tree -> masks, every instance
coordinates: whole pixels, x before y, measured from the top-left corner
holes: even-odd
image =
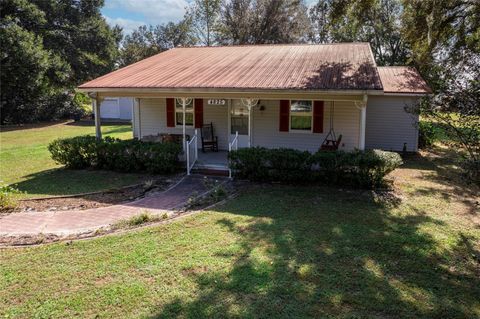
[[[222,0],[195,0],[190,7],[187,8],[185,19],[191,22],[191,30],[194,36],[201,45],[211,46],[215,41],[217,35],[221,4],[222,4]]]
[[[300,0],[232,0],[225,4],[222,10],[220,21],[221,25],[219,29],[219,42],[225,44],[254,44],[277,43],[298,43],[307,41],[310,29],[307,8],[304,2]]]
[[[188,20],[184,20],[178,23],[168,22],[170,23],[153,26],[141,26],[130,35],[126,35],[122,43],[120,51],[119,66],[125,66],[169,49],[180,46],[189,46],[194,44],[195,40],[190,31],[190,23]]]
[[[341,2],[328,0],[320,0],[310,11],[310,17],[313,27],[313,32],[310,39],[317,43],[338,42],[350,42],[354,41],[365,42],[370,42],[376,61],[380,65],[403,65],[407,63],[410,51],[402,36],[401,31],[403,8],[400,0],[379,0],[345,1]]]
[[[72,101],[75,87],[82,82],[105,73],[113,69],[118,50],[117,45],[120,38],[120,29],[109,28],[98,9],[103,5],[103,0],[5,0],[0,3],[1,22],[0,27],[2,44],[1,65],[2,92],[1,97],[1,122],[17,123],[51,119],[74,112],[76,106]]]

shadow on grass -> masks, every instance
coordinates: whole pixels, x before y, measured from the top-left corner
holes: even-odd
[[[458,242],[448,249],[444,249],[422,228],[433,227],[445,230],[443,223],[428,216],[422,210],[408,215],[392,214],[387,207],[374,203],[368,194],[339,192],[333,189],[277,187],[253,190],[216,211],[220,214],[217,224],[235,234],[238,239],[234,246],[220,245],[213,253],[219,258],[233,258],[232,268],[216,271],[187,271],[197,285],[193,299],[178,299],[162,307],[151,318],[197,318],[232,317],[267,318],[305,318],[309,317],[388,318],[424,317],[437,318],[473,318],[480,312],[480,281],[478,263],[471,257],[474,250],[471,238],[458,236]]]
[[[422,179],[444,186],[444,190],[440,190],[436,187],[432,186],[428,187],[418,187],[416,193],[420,195],[433,195],[438,194],[447,200],[453,197],[462,202],[467,206],[471,214],[480,214],[480,207],[478,203],[480,192],[480,187],[467,181],[463,176],[463,172],[459,165],[460,156],[458,151],[443,147],[433,147],[423,155],[419,154],[414,154],[404,157],[405,164],[401,168],[415,169],[425,171],[430,171],[422,175]]]
[[[38,196],[63,195],[68,195],[105,190],[109,190],[137,183],[148,178],[148,175],[139,174],[121,173],[97,170],[73,170],[62,168],[57,168],[39,172],[25,176],[26,180],[15,184],[19,190],[28,194],[42,194]]]

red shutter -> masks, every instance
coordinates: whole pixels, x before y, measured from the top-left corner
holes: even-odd
[[[201,128],[203,125],[203,99],[195,99],[194,104],[195,122],[195,128]]]
[[[324,112],[324,101],[314,101],[313,116],[313,132],[316,133],[323,133]]]
[[[167,127],[175,127],[175,106],[174,99],[172,98],[167,98],[166,101],[166,111]]]
[[[289,121],[290,105],[290,101],[288,100],[280,100],[280,105],[279,124],[279,131],[286,132],[290,131],[289,130]]]

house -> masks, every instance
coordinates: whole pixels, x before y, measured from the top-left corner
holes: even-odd
[[[430,93],[430,89],[415,69],[408,67],[377,67],[369,43],[339,43],[316,45],[257,45],[209,47],[176,48],[156,55],[83,84],[79,88],[95,97],[97,107],[107,96],[134,97],[133,126],[134,137],[142,139],[160,134],[177,134],[183,137],[187,167],[202,165],[209,167],[226,165],[226,151],[232,148],[258,146],[273,148],[285,147],[316,152],[327,139],[337,139],[342,136],[339,149],[344,150],[375,148],[398,151],[417,151],[418,143],[417,116],[407,112],[406,107],[413,105],[423,95]],[[218,140],[219,153],[208,153],[196,152],[201,146],[199,128],[211,122]],[[100,136],[100,121],[97,121],[97,135]]]
[[[100,116],[102,120],[111,121],[131,121],[133,112],[133,98],[125,97],[106,97],[101,101],[100,112]],[[95,115],[95,109],[93,106],[93,112]]]

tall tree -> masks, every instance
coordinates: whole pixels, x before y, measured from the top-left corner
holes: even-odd
[[[218,26],[222,1],[220,0],[195,0],[187,9],[185,20],[189,20],[191,23],[191,31],[196,38],[199,44],[209,46],[214,44],[217,36]]]
[[[233,0],[226,3],[222,9],[221,22],[221,26],[219,32],[219,42],[226,44],[251,44],[274,43],[291,43],[306,42],[308,39],[308,34],[310,30],[310,23],[306,6],[303,0]]]
[[[0,28],[2,45],[1,62],[2,91],[1,96],[1,122],[25,122],[49,119],[64,115],[74,110],[75,106],[72,101],[72,94],[75,86],[84,81],[108,72],[113,68],[117,55],[117,45],[120,38],[120,30],[110,28],[99,12],[104,0],[5,0],[0,3],[0,13],[1,17]]]
[[[179,46],[190,46],[195,44],[195,40],[190,31],[190,24],[189,20],[183,20],[178,23],[168,22],[170,23],[153,26],[140,26],[137,30],[133,31],[130,35],[126,35],[121,45],[119,63],[120,66],[125,66],[169,49]]]
[[[401,28],[403,8],[400,0],[380,0],[344,1],[343,2],[327,0],[320,0],[310,11],[310,18],[314,27],[311,39],[317,43],[334,42],[347,42],[358,41],[370,43],[376,60],[379,65],[397,65],[406,63],[410,52],[409,47],[405,45],[401,32]]]

